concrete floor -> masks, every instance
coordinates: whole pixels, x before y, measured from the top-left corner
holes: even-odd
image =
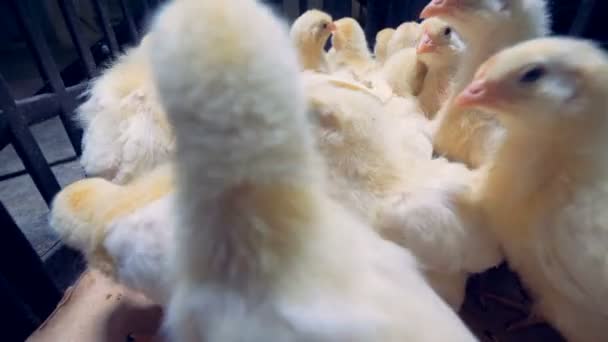
[[[0,198],[17,224],[23,231],[38,253],[44,257],[58,241],[57,237],[50,229],[47,222],[48,208],[28,174],[16,177],[0,182]],[[75,154],[59,119],[55,118],[31,127],[32,132],[42,150],[45,157],[49,163],[75,157]],[[52,170],[62,187],[84,177],[84,173],[77,160],[54,166]],[[0,175],[5,175],[23,170],[24,167],[10,144],[0,152]]]

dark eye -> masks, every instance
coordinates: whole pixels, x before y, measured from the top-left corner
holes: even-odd
[[[322,29],[324,29],[324,30],[328,28],[328,23],[323,23],[322,25]]]
[[[448,28],[445,28],[444,32],[443,32],[445,36],[447,36],[451,34],[452,30],[450,27],[446,27]]]
[[[539,66],[538,66],[531,68],[528,70],[520,77],[519,82],[521,83],[528,84],[533,83],[537,81],[544,76],[546,72],[544,68]]]

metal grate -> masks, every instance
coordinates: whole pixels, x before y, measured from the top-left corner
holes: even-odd
[[[137,43],[145,30],[146,17],[163,1],[147,0],[112,0],[119,6],[122,17],[119,23],[112,24],[109,9],[112,1],[88,0],[92,6],[102,38],[93,45],[88,45],[83,33],[84,25],[77,15],[74,0],[51,0],[57,2],[73,47],[78,57],[75,65],[81,69],[76,84],[66,81],[67,68],[61,71],[53,57],[40,22],[36,22],[33,10],[29,7],[30,1],[10,0],[10,8],[33,55],[47,92],[16,100],[5,78],[0,75],[0,149],[12,144],[26,169],[9,175],[0,176],[0,180],[28,173],[43,198],[48,205],[60,188],[59,184],[28,126],[56,117],[60,118],[76,156],[81,154],[81,133],[71,118],[89,79],[93,78],[99,74],[98,66],[120,53],[123,45]],[[22,340],[45,319],[59,301],[61,294],[46,273],[41,261],[0,201],[0,254],[0,296],[3,304],[0,309],[5,311],[2,317],[11,319],[10,323],[6,322],[11,329],[2,332],[11,340]],[[368,41],[373,44],[376,32],[386,26],[395,27],[405,20],[417,20],[417,15],[428,0],[264,0],[281,13],[290,12],[290,17],[312,7],[320,7],[337,18],[353,15],[363,24]],[[549,1],[555,14],[554,27],[558,33],[597,38],[606,43],[608,39],[602,18],[597,14],[599,6],[606,6],[606,2],[591,0],[578,1],[578,11],[557,11],[564,3],[573,7],[573,1]]]

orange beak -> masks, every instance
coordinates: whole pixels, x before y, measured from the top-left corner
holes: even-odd
[[[421,54],[428,53],[434,51],[437,47],[437,46],[428,33],[424,32],[416,48],[416,52],[417,54]]]
[[[445,15],[457,7],[458,0],[432,0],[427,5],[422,11],[420,15],[420,19],[425,19],[441,15]]]
[[[455,100],[455,105],[462,107],[475,107],[483,105],[490,105],[498,99],[498,94],[496,86],[483,79],[477,79],[470,84],[459,94]]]
[[[337,27],[334,22],[330,22],[328,26],[328,30],[331,32],[335,32],[337,29]]]

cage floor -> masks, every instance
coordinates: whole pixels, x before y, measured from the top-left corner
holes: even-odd
[[[24,167],[11,145],[0,151],[0,197],[9,212],[18,225],[23,231],[39,255],[43,256],[58,242],[58,238],[50,229],[47,222],[48,208],[28,174],[23,172]],[[57,164],[51,169],[62,187],[84,177],[84,173],[77,160],[59,118],[55,118],[31,127],[31,131],[39,144],[47,161],[51,164]]]

